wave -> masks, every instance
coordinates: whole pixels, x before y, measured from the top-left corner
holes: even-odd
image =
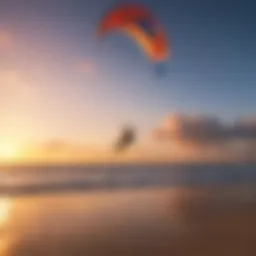
[[[142,188],[156,186],[203,186],[250,183],[256,183],[256,171],[255,166],[202,166],[152,166],[148,167],[144,166],[116,167],[29,167],[18,167],[2,170],[0,172],[0,194],[16,195],[33,194],[63,191],[74,191],[98,189]]]

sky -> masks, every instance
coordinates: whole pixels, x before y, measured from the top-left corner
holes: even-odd
[[[248,118],[255,120],[256,116],[256,64],[255,3],[249,0],[237,1],[217,0],[213,1],[183,0],[164,1],[136,0],[149,8],[164,26],[171,44],[171,55],[166,76],[160,78],[155,76],[153,68],[141,50],[131,40],[120,33],[113,34],[100,42],[95,36],[96,27],[103,13],[119,1],[107,0],[44,0],[1,0],[0,6],[0,161],[69,161],[123,161],[131,161],[155,159],[157,161],[183,159],[188,147],[183,142],[175,149],[172,142],[182,130],[168,131],[172,134],[162,143],[150,135],[167,117],[174,123],[179,120],[186,124],[187,116],[213,116],[222,122],[229,124],[237,120]],[[139,140],[136,146],[123,156],[116,157],[110,152],[112,143],[123,124],[128,122],[135,125],[138,132]],[[197,142],[185,157],[191,160],[199,147],[196,159],[207,160]],[[214,148],[218,153],[209,153],[209,159],[220,160],[221,150]],[[238,136],[240,140],[248,140],[246,136]],[[254,121],[249,124],[256,129]],[[204,127],[204,122],[198,121],[200,125]],[[255,132],[251,139],[256,139]],[[246,152],[252,147],[251,142]],[[175,119],[178,114],[181,119]]]

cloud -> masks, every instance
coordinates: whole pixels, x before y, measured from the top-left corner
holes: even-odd
[[[231,123],[226,123],[217,117],[209,116],[171,115],[165,117],[159,126],[153,132],[155,138],[160,141],[169,141],[184,154],[204,157],[206,156],[216,158],[237,158],[251,158],[256,159],[256,151],[251,151],[255,148],[256,142],[256,117],[246,118],[237,120]]]
[[[174,115],[176,116],[167,116],[164,120],[160,127],[155,130],[155,135],[160,139],[176,139],[196,143],[211,143],[225,141],[235,140],[240,139],[245,140],[256,139],[256,118],[246,119],[242,119],[235,122],[231,124],[226,124],[216,117],[202,116]]]
[[[256,161],[256,123],[254,117],[240,120],[228,124],[215,117],[203,116],[173,115],[175,116],[167,116],[154,132],[154,138],[161,141],[171,142],[162,144],[155,141],[147,140],[122,154],[114,154],[113,145],[108,144],[104,145],[90,144],[80,141],[73,141],[63,138],[55,138],[36,143],[32,143],[25,155],[24,159],[30,162],[34,162],[59,163],[63,164],[68,163],[104,163],[108,162],[125,163],[145,162],[150,163],[173,162],[229,162]]]
[[[38,148],[40,151],[48,153],[59,153],[64,151],[70,148],[71,146],[66,141],[58,139],[55,139],[48,141],[39,145]]]
[[[43,142],[43,143],[36,145],[38,151],[42,152],[40,153],[45,153],[49,155],[56,155],[60,154],[67,155],[67,154],[77,156],[81,154],[85,154],[89,152],[86,152],[91,149],[90,147],[82,143],[81,144],[73,142],[63,139],[51,139],[51,140]]]
[[[26,150],[25,157],[29,162],[35,160],[40,162],[44,161],[51,162],[69,163],[72,162],[76,163],[85,162],[93,162],[102,161],[106,152],[104,152],[104,149],[88,144],[75,142],[60,138],[61,139],[55,138],[51,139],[38,143],[33,143],[28,146]]]
[[[93,144],[88,144],[84,142],[71,141],[67,139],[61,138],[54,138],[40,142],[32,142],[24,148],[24,152],[23,158],[25,162],[34,162],[61,163],[108,163],[135,162],[146,161],[153,157],[146,152],[145,152],[144,148],[137,147],[117,155],[112,144],[101,145]]]
[[[6,30],[0,30],[0,50],[2,51],[11,50],[14,45],[14,41],[12,35]]]

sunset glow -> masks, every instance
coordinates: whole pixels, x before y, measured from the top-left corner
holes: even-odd
[[[139,47],[127,37],[117,33],[100,42],[95,36],[96,28],[103,10],[108,9],[109,4],[97,0],[89,9],[85,1],[65,6],[54,1],[48,5],[43,5],[37,0],[33,5],[29,2],[22,4],[18,1],[13,5],[6,2],[1,9],[0,28],[0,163],[37,162],[72,162],[85,163],[89,162],[188,161],[230,161],[247,158],[256,159],[254,154],[245,152],[254,152],[256,135],[254,122],[250,122],[249,128],[242,128],[242,135],[236,131],[236,124],[225,136],[225,125],[230,122],[235,123],[244,118],[255,120],[255,92],[254,50],[249,48],[248,41],[255,45],[253,39],[247,40],[248,36],[238,35],[237,27],[244,33],[245,24],[237,25],[237,19],[226,20],[227,24],[221,24],[207,16],[204,22],[198,21],[196,11],[190,10],[191,17],[181,16],[185,22],[175,21],[178,11],[153,3],[148,6],[152,10],[159,8],[158,12],[171,44],[173,55],[167,65],[168,74],[158,79],[154,74],[154,67],[147,60]],[[138,132],[138,141],[125,154],[113,155],[113,144],[122,126],[128,122],[132,124]],[[151,135],[163,122],[165,116],[171,116],[171,127],[162,141]],[[244,146],[233,152],[230,146],[241,141]],[[214,136],[210,139],[212,131],[230,138],[217,138],[217,144]],[[254,35],[254,27],[248,26],[248,35]],[[210,33],[208,27],[215,23],[216,29]],[[239,55],[236,44],[246,52]],[[198,33],[198,28],[203,38],[190,36]],[[59,144],[52,148],[51,141],[59,141]],[[230,27],[230,32],[222,31],[222,27]],[[194,22],[189,29],[183,24],[190,24]],[[217,119],[216,123],[211,121],[212,116]],[[201,128],[206,137],[200,136]],[[183,114],[188,117],[183,120]],[[195,120],[200,120],[199,126]],[[204,141],[208,146],[202,145]],[[199,132],[194,132],[197,127]]]
[[[0,147],[0,160],[4,162],[10,162],[17,161],[18,158],[21,157],[21,154],[18,148],[14,145],[2,144]]]

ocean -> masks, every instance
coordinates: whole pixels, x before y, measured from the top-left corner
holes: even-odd
[[[109,166],[105,165],[97,166],[57,166],[51,167],[47,166],[27,167],[4,167],[0,168],[0,194],[4,193],[16,195],[42,193],[57,191],[74,190],[86,190],[113,189],[133,188],[173,186],[203,186],[226,185],[234,184],[251,183],[256,181],[256,165],[251,164],[229,165],[197,165],[185,165],[133,166]]]

